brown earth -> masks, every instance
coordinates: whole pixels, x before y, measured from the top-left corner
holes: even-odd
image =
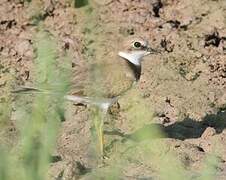
[[[95,59],[94,53],[99,53],[98,61],[104,58],[108,52],[114,51],[120,41],[129,36],[137,35],[148,38],[153,48],[161,49],[161,54],[149,56],[143,62],[142,76],[136,87],[121,98],[115,108],[111,110],[110,121],[106,123],[107,158],[103,166],[98,167],[91,147],[92,141],[90,129],[93,123],[88,115],[90,110],[85,107],[77,107],[71,103],[67,104],[65,120],[62,124],[57,144],[56,157],[60,157],[57,162],[51,164],[50,177],[66,179],[91,179],[101,172],[108,172],[111,164],[116,162],[119,157],[126,160],[126,164],[121,170],[123,179],[149,179],[157,177],[153,154],[147,158],[141,155],[144,150],[140,148],[147,144],[149,136],[140,139],[136,137],[136,133],[154,130],[152,126],[158,126],[164,133],[166,138],[158,139],[151,141],[151,145],[164,144],[162,149],[154,153],[156,156],[174,152],[190,175],[197,176],[204,160],[210,153],[216,151],[220,162],[218,166],[217,179],[226,179],[226,114],[225,110],[226,104],[226,2],[221,0],[115,0],[95,1],[93,5],[94,9],[86,7],[75,9],[72,2],[68,0],[57,1],[53,0],[33,1],[29,3],[18,0],[0,0],[0,98],[2,105],[9,100],[16,100],[9,95],[9,87],[27,84],[31,84],[34,78],[34,61],[33,36],[37,30],[37,24],[42,22],[44,26],[58,41],[59,50],[68,49],[72,52],[72,63],[84,63],[84,57]],[[14,144],[18,132],[15,126],[17,118],[14,112],[11,121],[6,126],[6,130],[1,132],[2,141],[10,146]],[[221,146],[221,151],[217,151],[216,142]],[[124,153],[130,146],[129,155]],[[133,144],[134,139],[139,145],[137,146]],[[138,117],[134,112],[140,112]],[[16,113],[16,107],[12,108]]]

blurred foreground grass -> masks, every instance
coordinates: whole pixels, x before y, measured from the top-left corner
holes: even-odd
[[[48,95],[42,94],[36,94],[34,97],[25,95],[24,98],[32,98],[32,105],[30,113],[24,110],[24,107],[18,107],[25,115],[21,117],[18,126],[20,133],[17,147],[9,151],[2,143],[0,146],[0,180],[44,180],[48,178],[47,174],[50,163],[50,157],[54,150],[60,123],[59,109],[63,109],[64,105],[63,97],[68,90],[68,82],[70,74],[67,70],[70,65],[68,57],[65,54],[65,64],[66,68],[56,69],[56,61],[57,56],[56,49],[55,40],[49,37],[48,33],[42,31],[37,34],[35,46],[37,50],[37,57],[35,61],[36,75],[36,88],[57,90],[58,93],[53,93]],[[115,180],[122,179],[123,173],[123,169],[129,165],[131,160],[137,160],[146,165],[154,165],[154,170],[157,175],[158,179],[171,180],[179,180],[192,179],[187,173],[186,169],[176,156],[174,152],[164,154],[168,149],[167,145],[159,139],[164,137],[157,128],[152,131],[142,131],[135,135],[134,139],[138,139],[140,142],[134,142],[118,143],[116,147],[110,155],[109,160],[105,160],[109,165],[101,168],[95,167],[88,176],[92,179],[104,179],[108,180],[115,179]],[[215,154],[210,154],[203,163],[203,170],[196,179],[215,179],[216,168],[218,161]],[[145,125],[144,119],[147,118],[149,110],[139,104],[135,107],[133,102],[130,101],[132,108],[127,118],[132,120],[130,122],[137,126]],[[1,105],[1,122],[5,122],[10,118],[11,102],[9,97],[7,102]],[[94,120],[101,117],[98,111],[92,114],[91,118]],[[79,1],[76,6],[82,6],[89,1]],[[143,137],[152,137],[151,139],[142,141]]]
[[[41,31],[37,36],[35,45],[37,49],[37,57],[35,61],[36,73],[36,87],[43,89],[57,89],[57,93],[52,93],[48,95],[44,94],[36,94],[33,98],[24,94],[24,97],[32,98],[32,105],[30,113],[25,112],[25,116],[20,120],[18,125],[20,133],[18,144],[16,148],[10,151],[2,144],[0,147],[0,180],[44,180],[48,178],[47,172],[49,168],[51,155],[54,151],[57,135],[59,129],[60,121],[59,111],[64,105],[63,97],[68,90],[68,81],[70,73],[66,71],[62,73],[65,68],[59,74],[59,69],[55,69],[56,57],[56,44],[55,40],[50,38],[47,33]],[[123,175],[123,169],[131,164],[129,159],[137,160],[144,165],[156,167],[154,171],[157,175],[158,179],[171,180],[193,179],[187,173],[185,168],[176,156],[174,152],[168,152],[168,146],[161,141],[163,135],[157,128],[150,131],[141,131],[131,138],[138,140],[138,142],[117,143],[117,148],[112,150],[109,159],[105,161],[109,164],[101,168],[96,167],[88,176],[92,179],[120,179]],[[148,114],[148,110],[142,105],[142,101],[138,100],[127,101],[132,104],[128,118],[137,126],[141,126],[146,117],[148,122],[151,118]],[[200,175],[197,179],[215,179],[216,168],[218,161],[215,155],[211,154],[204,163],[204,168]],[[5,122],[9,117],[10,107],[10,100],[8,105],[3,108],[1,120]],[[95,113],[89,118],[101,118],[98,112]],[[68,58],[65,56],[65,63],[69,62]],[[149,139],[143,140],[144,137],[150,137]],[[23,107],[18,107],[23,111]],[[139,101],[139,103],[134,102]]]
[[[21,95],[26,99],[32,99],[32,105],[31,112],[20,117],[19,122],[20,137],[17,147],[11,151],[9,151],[1,144],[0,155],[0,179],[3,180],[43,180],[47,178],[47,172],[50,160],[50,156],[53,152],[60,123],[60,119],[58,111],[62,106],[64,102],[63,98],[65,93],[67,92],[68,83],[68,77],[62,72],[57,74],[56,67],[56,43],[46,32],[42,31],[37,34],[35,41],[35,45],[37,52],[37,58],[35,59],[36,75],[36,84],[38,88],[45,89],[57,85],[58,93],[49,94],[48,96],[44,94],[36,94],[32,97],[27,95]],[[23,115],[26,111],[21,102],[17,102],[18,109]],[[1,116],[1,121],[4,120],[8,113],[6,110],[5,115]],[[64,61],[66,64],[67,60]]]

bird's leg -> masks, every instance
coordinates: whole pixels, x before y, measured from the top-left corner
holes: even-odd
[[[108,113],[109,108],[113,103],[117,101],[118,97],[114,98],[106,99],[90,99],[91,104],[92,102],[91,111],[92,115],[91,117],[93,120],[94,125],[95,133],[94,132],[97,142],[97,151],[103,161],[104,155],[104,149],[105,144],[104,139],[104,123],[109,114]]]
[[[99,126],[97,130],[98,132],[97,131],[98,135],[99,142],[100,148],[100,154],[102,159],[104,155],[104,136],[103,131],[104,119],[103,115],[102,115],[99,122]]]
[[[106,117],[106,113],[101,110],[100,108],[96,107],[94,107],[93,116],[95,132],[97,140],[97,149],[100,156],[102,159],[104,156],[104,136],[103,132],[104,120]]]

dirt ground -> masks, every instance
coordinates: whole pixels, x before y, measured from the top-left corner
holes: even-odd
[[[65,120],[62,124],[57,144],[56,154],[57,160],[51,165],[50,172],[51,179],[92,179],[91,172],[108,172],[109,165],[119,157],[124,157],[127,164],[122,171],[122,179],[150,179],[157,177],[154,165],[137,152],[141,152],[140,146],[145,146],[148,137],[141,139],[136,139],[136,134],[140,131],[152,131],[153,126],[158,126],[165,134],[164,138],[153,140],[152,145],[159,143],[165,144],[164,148],[155,153],[161,156],[173,150],[176,155],[190,175],[197,176],[207,155],[211,153],[217,153],[220,162],[217,168],[217,179],[226,179],[226,48],[226,0],[106,0],[93,2],[94,10],[86,7],[74,9],[72,1],[66,0],[39,0],[28,3],[21,0],[0,0],[0,102],[5,103],[9,88],[21,85],[31,84],[34,77],[34,57],[33,36],[37,30],[37,24],[41,22],[44,26],[57,40],[60,49],[68,48],[72,53],[73,58],[71,63],[84,63],[84,56],[92,56],[92,50],[99,52],[96,47],[104,48],[105,54],[116,49],[118,43],[125,38],[136,35],[147,38],[153,48],[160,49],[162,53],[146,57],[142,65],[142,73],[140,81],[130,92],[120,99],[115,109],[111,110],[111,121],[106,123],[107,158],[103,166],[97,168],[97,163],[91,152],[90,147],[92,140],[90,130],[92,122],[88,115],[89,109],[83,106],[79,107],[71,103],[67,104]],[[2,134],[4,143],[12,146],[18,133],[15,126],[16,117],[12,116],[10,122]],[[125,147],[132,145],[130,141],[121,141],[125,137],[139,142],[139,147],[131,148],[132,158],[124,154]],[[134,116],[133,111],[142,112],[139,117]],[[215,142],[221,146],[219,153]]]

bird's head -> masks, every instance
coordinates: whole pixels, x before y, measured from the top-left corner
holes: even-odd
[[[144,56],[158,52],[148,46],[148,41],[140,37],[136,37],[126,41],[123,45],[123,51],[119,51],[118,55],[124,59],[128,60],[131,63],[136,66],[141,66],[141,62]]]

